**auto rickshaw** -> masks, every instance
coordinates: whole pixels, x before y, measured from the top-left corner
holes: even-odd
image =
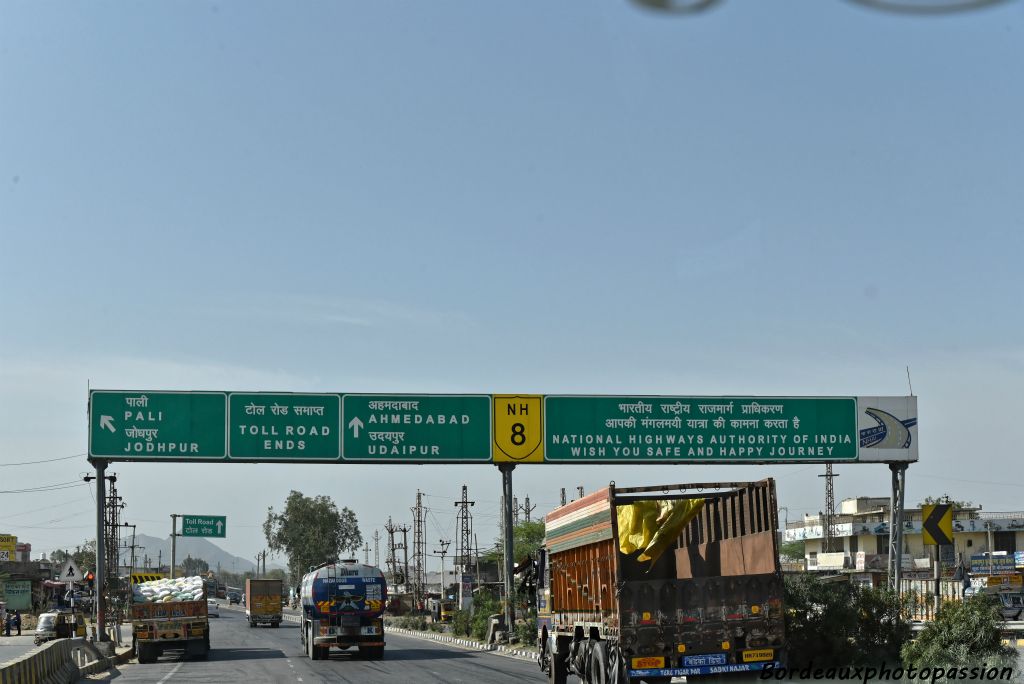
[[[40,615],[37,624],[34,636],[34,643],[38,645],[50,640],[62,638],[84,637],[86,633],[84,616],[78,613],[62,612],[48,612]]]

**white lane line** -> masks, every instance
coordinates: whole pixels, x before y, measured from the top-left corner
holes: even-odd
[[[157,684],[163,684],[169,680],[182,666],[184,663],[184,661],[179,661],[178,663],[170,672],[157,682]]]

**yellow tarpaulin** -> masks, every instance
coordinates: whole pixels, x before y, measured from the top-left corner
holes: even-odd
[[[697,514],[704,504],[704,499],[688,499],[686,500],[646,500],[616,507],[620,552],[629,555],[641,550],[638,561],[651,561],[651,567],[668,547],[669,548],[685,527]]]

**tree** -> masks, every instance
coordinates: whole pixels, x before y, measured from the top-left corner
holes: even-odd
[[[779,549],[781,557],[796,561],[803,561],[805,558],[805,542],[800,540],[795,541],[785,542],[780,545]]]
[[[75,551],[72,554],[62,550],[55,550],[50,555],[50,561],[55,564],[64,564],[68,559],[72,559],[83,573],[86,569],[95,569],[96,565],[96,540],[86,540],[80,545],[75,547]]]
[[[936,497],[927,496],[919,505],[919,507],[923,507],[924,505],[945,504],[952,504],[955,510],[962,510],[971,508],[973,506],[972,502],[964,500],[963,501],[953,499],[949,494],[944,494],[936,498]]]
[[[542,546],[545,533],[544,521],[525,521],[513,526],[513,559],[516,563],[520,562],[529,555],[536,558],[537,550]],[[501,563],[503,560],[504,538],[498,538],[494,549],[482,554],[482,560]]]
[[[300,578],[313,566],[326,562],[338,560],[342,554],[352,554],[362,545],[363,541],[356,516],[347,506],[339,510],[331,498],[326,496],[306,497],[300,492],[292,490],[287,498],[282,513],[276,513],[270,506],[263,528],[268,545],[272,551],[285,553],[288,557],[288,569],[291,577]]]
[[[209,564],[204,560],[188,556],[181,564],[183,575],[188,576],[194,576],[207,573],[209,570]]]
[[[1017,657],[1013,648],[1002,646],[1000,629],[1002,618],[998,602],[993,596],[979,595],[965,599],[961,602],[947,602],[942,605],[934,621],[923,630],[915,641],[907,643],[902,650],[903,662],[908,666],[942,668],[974,666],[986,663],[994,667],[1011,667]]]

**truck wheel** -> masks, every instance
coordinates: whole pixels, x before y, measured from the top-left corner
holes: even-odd
[[[143,643],[137,643],[137,648],[136,653],[139,664],[149,664],[155,662],[157,658],[155,656],[155,650],[151,644]]]
[[[381,660],[384,656],[384,646],[369,646],[367,647],[359,647],[359,654],[362,659],[367,660]]]
[[[316,647],[316,650],[319,651],[318,659],[323,660],[329,660],[330,656],[330,647]]]
[[[589,684],[609,684],[609,675],[607,645],[605,641],[594,641],[591,650],[589,669]]]
[[[611,647],[608,656],[609,668],[608,668],[610,684],[629,684],[629,680],[628,669],[626,665],[626,661],[618,644]]]
[[[550,664],[548,670],[548,680],[549,684],[567,684],[568,670],[568,664],[565,658],[565,653],[562,651],[550,655]]]

